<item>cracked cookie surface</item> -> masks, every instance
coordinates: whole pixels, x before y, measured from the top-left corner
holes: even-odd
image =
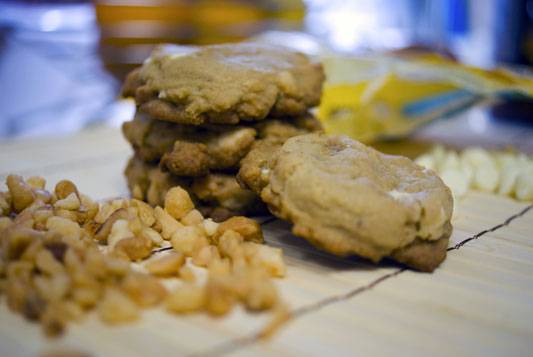
[[[264,119],[268,116],[296,116],[304,114],[309,108],[319,104],[324,77],[324,73],[321,65],[310,60],[306,55],[281,47],[247,42],[235,44],[215,45],[199,47],[166,45],[158,47],[141,67],[131,72],[126,79],[122,91],[124,96],[133,96],[142,110],[159,119],[184,124],[200,125],[208,123],[221,124],[235,124],[241,121],[255,121]]]
[[[338,255],[356,254],[376,262],[387,257],[423,271],[432,271],[445,259],[448,240],[451,233],[450,219],[452,214],[453,202],[450,190],[434,172],[421,167],[405,157],[385,155],[356,141],[343,137],[333,137],[320,134],[308,134],[288,139],[284,144],[269,140],[259,141],[242,161],[238,179],[259,195],[274,215],[293,223],[293,233],[306,239],[318,247]]]

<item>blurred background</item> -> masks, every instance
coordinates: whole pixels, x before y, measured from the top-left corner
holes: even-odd
[[[128,71],[142,63],[156,43],[206,44],[238,41],[270,31],[291,31],[281,37],[272,32],[268,34],[275,41],[289,42],[293,46],[311,54],[324,50],[343,55],[360,55],[418,48],[430,49],[467,64],[485,68],[504,66],[521,73],[528,73],[533,60],[533,0],[314,0],[204,1],[186,0],[8,1],[0,0],[0,140],[15,137],[67,133],[102,122],[117,124],[130,118],[133,110],[130,103],[116,100],[122,79]],[[498,106],[470,111],[465,121],[492,134],[500,131],[497,120],[490,133],[491,118],[518,119],[521,125],[530,123],[533,116],[531,103],[523,102],[518,106]],[[508,137],[524,135],[522,128]],[[449,136],[455,136],[453,129],[448,128]]]

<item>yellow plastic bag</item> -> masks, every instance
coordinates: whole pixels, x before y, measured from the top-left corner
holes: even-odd
[[[418,127],[431,121],[461,111],[482,100],[492,98],[529,97],[533,96],[533,79],[502,69],[490,71],[462,65],[437,55],[428,54],[407,58],[392,57],[340,58],[324,58],[327,79],[317,117],[322,121],[327,132],[348,135],[358,140],[368,143],[382,138],[404,137]]]

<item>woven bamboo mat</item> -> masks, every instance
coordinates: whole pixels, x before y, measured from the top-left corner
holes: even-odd
[[[386,262],[377,266],[356,258],[341,259],[316,250],[301,239],[291,235],[288,224],[277,220],[266,220],[263,226],[267,243],[284,248],[288,270],[287,278],[277,281],[283,297],[291,307],[293,319],[268,341],[257,340],[255,333],[268,321],[269,315],[248,313],[238,308],[224,318],[214,319],[204,315],[172,316],[159,309],[147,311],[139,322],[121,327],[109,327],[101,324],[92,314],[82,323],[70,326],[65,336],[56,340],[47,340],[42,335],[39,327],[10,312],[3,301],[0,305],[0,356],[36,356],[46,352],[82,352],[97,356],[117,356],[218,355],[224,353],[235,356],[266,355],[286,356],[359,355],[530,355],[533,348],[533,209],[531,205],[492,195],[472,192],[459,202],[453,220],[454,229],[447,260],[432,274],[416,273]],[[81,191],[98,199],[126,195],[127,190],[122,172],[130,150],[117,129],[93,129],[74,136],[52,139],[5,142],[0,145],[0,181],[9,173],[46,176],[50,186],[66,177],[77,183]]]

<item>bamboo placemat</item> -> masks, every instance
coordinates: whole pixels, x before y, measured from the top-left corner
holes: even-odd
[[[232,355],[320,356],[328,354],[341,355],[529,355],[533,347],[533,209],[531,205],[492,195],[472,192],[458,203],[453,221],[454,228],[447,260],[432,274],[417,273],[386,262],[376,266],[357,258],[341,259],[316,250],[301,239],[291,235],[289,225],[278,220],[266,219],[262,226],[268,243],[283,248],[288,266],[287,278],[277,281],[283,297],[291,307],[293,319],[268,341],[258,341],[255,333],[268,321],[269,315],[248,313],[238,308],[224,318],[216,319],[203,315],[172,316],[159,309],[147,311],[138,323],[119,327],[109,327],[101,324],[94,315],[89,315],[83,323],[70,325],[66,335],[58,340],[47,340],[42,335],[39,327],[10,312],[3,301],[0,305],[0,356],[35,356],[45,352],[84,352],[95,356],[200,355],[218,355],[224,353]],[[67,178],[76,182],[81,191],[97,198],[104,198],[127,195],[127,189],[122,174],[130,150],[117,129],[99,128],[62,138],[16,141],[0,143],[0,181],[9,173],[45,176],[51,188],[59,179]]]

